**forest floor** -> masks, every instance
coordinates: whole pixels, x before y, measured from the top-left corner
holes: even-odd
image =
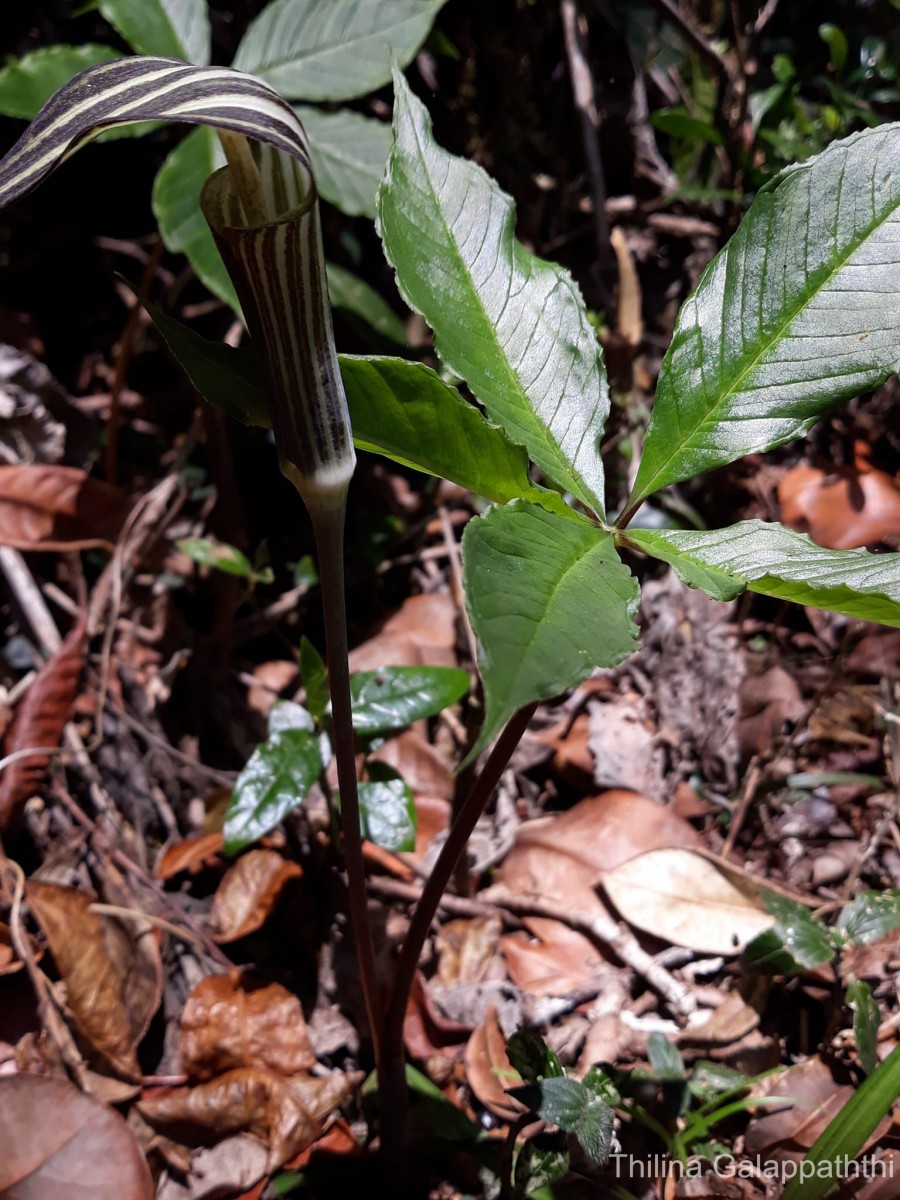
[[[5,258],[0,298],[0,724],[6,755],[38,745],[47,755],[7,761],[0,782],[0,826],[12,887],[0,895],[0,1078],[24,1071],[68,1081],[123,1116],[151,1166],[158,1200],[350,1194],[372,1185],[371,1111],[360,1088],[373,1066],[325,794],[318,785],[276,830],[236,857],[223,853],[223,817],[239,775],[288,702],[308,701],[299,661],[300,636],[324,648],[312,532],[263,432],[236,427],[197,399],[134,298],[134,289],[211,336],[235,335],[234,319],[158,241],[148,200],[154,171],[177,133],[90,148],[0,222]],[[505,1039],[519,1028],[536,1028],[573,1076],[606,1062],[633,1082],[616,1120],[617,1157],[602,1171],[583,1161],[545,1196],[778,1197],[782,1185],[763,1164],[797,1162],[864,1077],[899,1041],[900,926],[870,894],[900,890],[900,632],[748,594],[725,606],[683,586],[669,571],[636,559],[628,564],[644,581],[639,654],[537,710],[434,923],[406,1018],[406,1049],[417,1071],[413,1171],[421,1197],[499,1195],[496,1170],[524,1111],[510,1096]],[[408,72],[433,113],[438,141],[484,164],[517,202],[519,236],[532,251],[570,267],[597,319],[615,398],[606,444],[610,511],[622,505],[677,309],[783,152],[749,117],[777,54],[792,54],[808,121],[825,109],[829,50],[787,5],[751,6],[737,50],[726,23],[710,62],[680,41],[681,60],[636,51],[620,9],[660,30],[658,6],[594,5],[585,50],[601,120],[602,177],[589,171],[558,7],[450,0],[437,23],[453,56],[431,41]],[[472,673],[469,696],[367,749],[406,780],[416,802],[415,852],[367,845],[370,906],[383,985],[428,870],[471,775],[457,772],[480,716],[477,675],[460,579],[460,536],[479,499],[363,452],[353,486],[347,542],[351,670],[456,665]],[[826,546],[900,550],[900,388],[895,380],[830,415],[805,441],[685,484],[654,510],[659,520],[713,527],[751,517],[782,521]],[[405,355],[436,365],[426,326],[402,307],[370,221],[327,210],[325,238],[404,321]],[[845,934],[819,961],[752,965],[738,953],[766,924],[764,888]],[[710,105],[707,142],[650,125],[645,112],[712,89],[718,59],[738,83]],[[888,0],[861,15],[848,3],[824,5],[851,42],[890,35]],[[336,313],[339,350],[397,352],[363,321]],[[50,16],[11,30],[11,54],[72,35]],[[900,1175],[900,1129],[886,1117],[865,1151]],[[893,1198],[900,1183],[865,1176],[841,1184],[840,1198]],[[680,1178],[663,1164],[674,1147],[704,1160],[703,1174]],[[717,1098],[746,1101],[709,1128],[697,1111]],[[73,1110],[87,1153],[107,1135]],[[783,121],[776,130],[787,143],[826,135]],[[709,1169],[718,1154],[747,1167],[728,1178]],[[129,1141],[108,1157],[109,1180],[131,1152]],[[89,216],[66,199],[81,188],[93,197]],[[367,102],[370,115],[389,112],[388,91]],[[2,145],[11,145],[22,124],[3,120]],[[896,102],[870,110],[891,120]]]

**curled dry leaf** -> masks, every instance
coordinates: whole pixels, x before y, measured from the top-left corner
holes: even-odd
[[[737,726],[737,734],[742,756],[747,760],[753,755],[769,752],[773,742],[781,733],[787,723],[794,723],[802,719],[805,709],[799,687],[793,677],[781,667],[776,665],[760,673],[746,676],[740,687],[740,710]]]
[[[602,885],[622,916],[632,925],[663,940],[704,953],[730,955],[738,954],[746,944],[773,924],[774,920],[766,911],[757,886],[751,878],[732,866],[682,848],[655,850],[635,857],[603,875]]]
[[[526,1110],[520,1103],[508,1095],[506,1089],[514,1086],[521,1081],[517,1072],[513,1069],[506,1052],[504,1035],[500,1027],[496,1010],[492,1005],[487,1012],[484,1020],[473,1032],[465,1049],[465,1064],[468,1081],[475,1095],[484,1107],[505,1120],[514,1121]]]
[[[459,1047],[467,1040],[471,1032],[471,1027],[445,1017],[434,1004],[426,982],[421,972],[417,972],[414,978],[404,1020],[404,1038],[409,1054],[427,1063],[429,1077],[442,1074],[442,1064],[435,1059],[456,1059]]]
[[[118,489],[92,478],[83,470],[66,466],[33,465],[29,466],[0,466],[0,544],[23,549],[34,549],[65,544],[82,547],[104,545],[115,541],[125,516],[124,498]]]
[[[235,941],[261,928],[273,911],[286,885],[303,874],[301,867],[272,850],[259,849],[250,851],[239,858],[223,877],[213,900],[213,913],[218,929],[215,939],[223,944]]]
[[[114,1073],[132,1081],[141,1078],[136,1049],[160,1001],[162,970],[158,952],[139,952],[136,942],[136,926],[90,911],[95,898],[79,890],[49,883],[29,882],[25,891],[31,910],[46,936],[57,969],[66,987],[67,1007],[80,1034]],[[156,946],[157,933],[141,934],[143,943]]]
[[[440,753],[413,729],[408,729],[388,740],[370,756],[372,760],[383,762],[397,771],[417,797],[422,796],[434,797],[450,801],[454,794],[454,779],[452,770]]]
[[[83,1094],[69,1082],[23,1074],[0,1079],[0,1110],[4,1114],[0,1127],[0,1196],[15,1200],[152,1200],[154,1193],[150,1174],[134,1135],[118,1113]]]
[[[232,1071],[192,1088],[181,1088],[146,1097],[137,1106],[146,1120],[172,1137],[189,1144],[206,1144],[240,1132],[251,1133],[267,1144],[269,1151],[267,1172],[271,1172],[312,1144],[320,1136],[323,1120],[338,1107],[349,1092],[353,1081],[337,1071],[321,1077],[306,1076],[289,1079],[266,1070],[243,1068]]]
[[[85,613],[80,613],[77,621],[55,655],[43,666],[27,691],[5,740],[4,753],[8,755],[25,749],[54,747],[59,745],[65,725],[77,696],[85,655]],[[19,809],[36,791],[49,762],[49,754],[23,756],[9,765],[0,777],[0,832],[8,828],[15,818]]]
[[[438,978],[442,985],[449,986],[458,983],[476,983],[485,979],[496,960],[496,952],[502,929],[502,922],[499,916],[493,915],[467,919],[458,919],[445,922],[441,927],[436,940],[436,947],[439,955]]]
[[[156,875],[158,879],[165,881],[185,872],[194,875],[205,869],[223,864],[222,850],[225,838],[221,832],[214,832],[186,839],[167,847],[156,866]]]
[[[900,483],[891,476],[872,468],[844,468],[827,473],[802,463],[788,471],[780,482],[778,491],[783,521],[801,532],[808,533],[816,544],[833,549],[851,549],[900,538]]]
[[[312,1067],[316,1063],[299,1000],[279,984],[257,985],[237,974],[215,976],[202,980],[187,998],[181,1020],[181,1054],[183,1069],[192,1079],[205,1080],[239,1067],[268,1069],[282,1075],[293,1075]]]

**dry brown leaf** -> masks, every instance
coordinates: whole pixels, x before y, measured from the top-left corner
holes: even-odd
[[[760,673],[748,675],[741,684],[740,693],[741,707],[737,725],[738,740],[743,758],[748,759],[755,754],[763,754],[771,750],[773,741],[780,735],[786,723],[795,723],[803,717],[805,709],[799,688],[793,677],[780,666],[774,666]]]
[[[0,976],[6,976],[14,974],[22,970],[24,966],[23,962],[18,956],[13,944],[11,928],[6,923],[0,922]],[[36,961],[40,961],[43,953],[43,947],[31,936],[26,934]]]
[[[817,1055],[791,1067],[764,1089],[766,1095],[790,1097],[794,1102],[786,1102],[785,1107],[759,1109],[749,1123],[745,1137],[745,1150],[749,1155],[763,1158],[791,1156],[797,1157],[810,1148],[829,1122],[853,1094],[854,1090],[850,1085],[838,1085],[829,1068]]]
[[[350,671],[376,670],[386,666],[417,666],[421,665],[456,666],[455,650],[457,609],[452,597],[441,592],[408,597],[399,610],[388,619],[376,635],[353,650],[350,656]]]
[[[497,914],[475,918],[450,920],[442,924],[436,938],[436,947],[439,956],[438,969],[438,978],[441,984],[447,986],[460,982],[473,983],[482,981],[495,961],[498,943],[502,932],[502,920]]]
[[[289,1079],[269,1071],[242,1068],[232,1071],[192,1088],[179,1088],[143,1098],[137,1106],[145,1119],[171,1136],[188,1144],[205,1144],[235,1133],[248,1132],[264,1141],[269,1147],[267,1171],[271,1172],[313,1143],[320,1135],[322,1121],[339,1105],[349,1092],[352,1080],[338,1072],[319,1077],[308,1076]]]
[[[0,466],[0,545],[29,549],[67,544],[84,547],[108,544],[115,541],[125,516],[123,497],[120,490],[93,478],[80,469],[64,466],[35,465],[31,466]]]
[[[186,1000],[181,1021],[181,1054],[183,1069],[191,1078],[202,1081],[239,1067],[268,1069],[282,1075],[292,1075],[313,1067],[315,1060],[299,1000],[278,983],[258,987],[239,974],[208,977],[196,986]]]
[[[416,796],[433,797],[452,801],[455,785],[453,772],[440,753],[413,729],[408,729],[387,741],[371,755],[371,759],[385,763],[395,769],[402,777]]]
[[[51,748],[59,745],[77,695],[85,657],[85,613],[80,613],[78,619],[55,655],[43,666],[27,691],[5,740],[4,753],[8,755],[29,748]],[[36,792],[49,762],[49,755],[27,755],[10,764],[0,777],[0,832],[8,828],[17,815],[19,808]]]
[[[885,541],[893,541],[900,537],[900,483],[891,476],[873,469],[839,468],[828,474],[803,463],[788,471],[781,480],[778,490],[783,522],[808,535],[820,546],[836,549],[850,549]]]
[[[525,1110],[522,1105],[507,1094],[506,1089],[515,1086],[520,1077],[512,1068],[506,1052],[504,1035],[500,1027],[496,1009],[490,1006],[484,1020],[473,1032],[466,1046],[465,1063],[467,1078],[473,1092],[484,1107],[504,1120],[515,1121]]]
[[[266,1172],[268,1157],[267,1149],[255,1138],[247,1134],[240,1134],[223,1141],[212,1147],[204,1147],[187,1156],[187,1161],[178,1172],[186,1178],[184,1184],[167,1173],[162,1176],[158,1187],[156,1200],[219,1200],[223,1197],[245,1197],[258,1195],[267,1182]],[[158,1151],[162,1139],[158,1137],[156,1147]],[[184,1147],[177,1147],[181,1154],[185,1154]],[[169,1142],[167,1146],[177,1146]]]
[[[257,665],[252,672],[253,678],[258,682],[249,688],[247,698],[249,707],[264,717],[268,717],[281,692],[295,682],[299,675],[299,668],[296,660],[274,660]]]
[[[436,1058],[455,1059],[459,1048],[471,1034],[471,1026],[450,1020],[442,1015],[432,1001],[428,987],[421,972],[417,972],[413,982],[404,1019],[404,1040],[410,1054],[436,1070],[429,1069],[429,1074],[440,1073],[440,1064],[433,1063]]]
[[[0,1127],[0,1196],[14,1200],[153,1200],[154,1191],[148,1168],[132,1132],[118,1113],[85,1095],[69,1082],[21,1074],[0,1079],[0,1110],[4,1115]]]
[[[760,1018],[759,1013],[744,1001],[739,992],[729,992],[720,1006],[711,1011],[707,1020],[701,1025],[692,1025],[680,1032],[677,1039],[680,1044],[687,1045],[710,1046],[714,1045],[727,1046],[736,1042],[757,1028]]]
[[[44,932],[59,973],[66,986],[66,1005],[79,1032],[115,1073],[131,1081],[142,1076],[135,1051],[161,998],[161,971],[158,961],[136,951],[135,926],[90,911],[94,898],[77,889],[47,883],[29,882],[25,891],[32,912]],[[154,932],[144,937],[157,937]]]
[[[559,922],[538,919],[528,920],[528,927],[544,940],[528,940],[518,933],[504,936],[500,943],[510,979],[519,989],[537,997],[565,995],[574,992],[594,979],[609,966],[609,962],[588,938]]]
[[[663,940],[704,953],[730,955],[738,954],[748,942],[771,926],[775,921],[766,911],[755,882],[736,868],[682,848],[657,849],[637,856],[602,876],[603,887],[622,916],[632,925]]]
[[[451,801],[435,797],[423,797],[417,796],[415,802],[417,821],[415,858],[420,861],[424,860],[430,847],[436,838],[448,830],[451,822],[452,810]]]
[[[235,941],[261,928],[275,908],[286,885],[292,880],[303,876],[301,867],[272,850],[259,849],[250,851],[239,858],[224,876],[214,896],[213,913],[219,932],[215,936],[217,941],[223,943]]]
[[[194,875],[210,867],[221,865],[224,861],[221,854],[225,838],[220,831],[196,836],[168,846],[158,861],[156,868],[156,877],[164,881],[184,872]]]

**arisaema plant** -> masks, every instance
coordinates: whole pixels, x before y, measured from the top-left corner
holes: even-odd
[[[0,205],[15,201],[99,130],[133,120],[180,120],[221,130],[230,165],[204,185],[201,204],[241,298],[255,353],[210,343],[165,314],[153,314],[169,345],[207,399],[249,424],[272,425],[278,456],[309,509],[319,542],[342,805],[343,834],[354,927],[382,1088],[385,1131],[395,1144],[402,1135],[403,1017],[415,967],[441,893],[536,704],[621,661],[635,649],[638,582],[619,555],[625,547],[669,562],[685,583],[727,600],[746,590],[900,627],[900,555],[824,550],[787,528],[754,520],[711,532],[632,529],[629,522],[658,489],[802,436],[829,407],[885,381],[900,365],[900,126],[887,125],[855,136],[784,172],[762,190],[731,242],[712,262],[681,311],[665,361],[633,491],[617,520],[606,514],[603,464],[598,447],[610,406],[602,356],[577,287],[565,270],[531,256],[514,238],[514,206],[484,171],[437,146],[425,108],[395,73],[394,141],[378,202],[379,233],[405,299],[433,328],[437,355],[468,387],[478,407],[424,366],[393,358],[335,356],[323,281],[315,191],[306,140],[296,116],[266,84],[231,71],[141,58],[103,64],[72,81],[48,104],[0,166]],[[367,920],[346,670],[340,543],[346,488],[354,460],[345,394],[356,444],[454,482],[492,502],[466,529],[463,541],[465,600],[477,639],[485,718],[471,758],[495,743],[453,828],[416,909],[381,1016]]]

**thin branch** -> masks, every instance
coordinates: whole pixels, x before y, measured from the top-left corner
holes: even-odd
[[[599,150],[598,137],[600,122],[591,70],[586,57],[576,0],[560,0],[560,6],[566,51],[574,101],[579,114],[585,155],[592,191],[595,232],[599,260],[602,264],[609,259],[609,229],[606,214],[606,187],[602,161]]]
[[[696,27],[691,19],[675,0],[652,0],[658,11],[674,25],[685,40],[700,56],[712,72],[725,81],[731,79],[731,68],[727,61]]]

